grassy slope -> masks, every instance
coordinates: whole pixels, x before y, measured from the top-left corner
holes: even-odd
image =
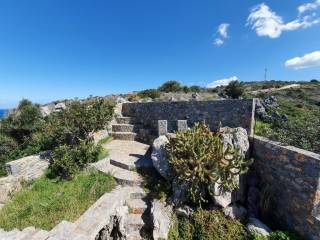
[[[7,230],[15,228],[21,229],[30,226],[48,230],[52,228],[62,220],[73,221],[77,219],[84,211],[106,192],[110,192],[115,185],[114,179],[109,175],[99,172],[93,172],[91,173],[82,173],[78,175],[71,181],[58,180],[54,180],[43,177],[34,181],[22,190],[16,193],[13,197],[12,201],[5,205],[0,212],[0,228]]]

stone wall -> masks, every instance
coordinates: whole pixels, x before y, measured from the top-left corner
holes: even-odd
[[[254,118],[254,99],[249,100],[228,100],[206,101],[160,102],[136,103],[124,103],[122,106],[122,112],[123,116],[136,117],[137,122],[154,131],[157,132],[157,128],[158,120],[168,120],[168,131],[173,133],[177,128],[177,120],[187,120],[187,125],[192,126],[195,122],[204,121],[210,126],[211,130],[216,130],[221,121],[222,126],[237,127],[244,127],[250,136],[252,133]]]
[[[307,239],[320,239],[320,155],[290,146],[284,146],[279,143],[271,141],[262,137],[254,136],[252,143],[253,155],[255,160],[253,169],[258,178],[260,189],[267,189],[264,196],[260,195],[261,198],[265,197],[271,199],[271,205],[268,209],[268,214],[267,218],[278,226],[286,229],[295,231]]]
[[[38,155],[34,155],[26,157],[13,161],[7,163],[6,166],[8,173],[7,177],[0,178],[0,207],[8,201],[10,200],[10,194],[20,189],[21,187],[21,182],[31,180],[39,177],[44,174],[45,170],[48,168],[49,162],[46,160],[44,155],[40,154]]]

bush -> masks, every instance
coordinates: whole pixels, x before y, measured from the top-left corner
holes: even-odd
[[[275,231],[273,232],[269,235],[268,240],[299,240],[300,238],[294,234],[290,233],[286,231]]]
[[[170,80],[172,81],[168,81],[163,84],[159,87],[159,91],[164,92],[178,92],[182,90],[182,87],[180,83],[174,80]]]
[[[226,86],[225,90],[225,94],[229,97],[233,99],[237,99],[243,95],[245,91],[243,83],[238,81],[232,81]]]
[[[160,91],[156,89],[148,89],[144,90],[138,93],[138,96],[141,98],[150,98],[155,99],[160,97]]]
[[[190,86],[190,88],[189,88],[191,92],[200,92],[201,91],[201,87],[196,85],[192,85],[194,86]]]
[[[209,194],[213,195],[212,188],[215,184],[219,184],[220,188],[225,191],[230,190],[234,190],[237,186],[235,181],[237,175],[247,172],[250,161],[244,160],[243,155],[239,153],[238,149],[234,149],[231,145],[225,148],[219,133],[211,133],[210,129],[203,123],[197,123],[193,128],[184,132],[178,132],[175,138],[170,138],[169,142],[166,147],[169,162],[173,170],[173,174],[180,183],[189,185],[189,199],[192,203],[201,205],[201,202],[206,202],[206,196]]]
[[[66,179],[72,179],[73,176],[81,170],[85,168],[89,163],[97,162],[101,149],[100,145],[97,146],[90,142],[88,144],[84,141],[74,147],[66,145],[62,145],[58,147],[53,151],[53,155],[50,160],[50,164],[49,169],[51,177],[60,177]]]
[[[225,216],[222,212],[218,211],[209,211],[198,209],[190,219],[184,218],[180,218],[174,217],[172,226],[170,230],[168,239],[171,240],[207,240],[211,239],[218,240],[237,240],[248,239],[249,236],[244,227],[239,221],[230,219]]]

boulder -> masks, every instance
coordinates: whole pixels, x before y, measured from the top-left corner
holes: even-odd
[[[260,236],[267,237],[270,233],[271,232],[270,228],[263,223],[259,220],[256,218],[252,218],[251,216],[248,220],[247,228],[249,232],[255,235]]]
[[[130,101],[128,101],[122,97],[118,97],[116,100],[117,105],[118,104],[127,103]]]
[[[222,132],[222,140],[226,148],[227,144],[232,145],[236,148],[239,149],[242,154],[245,155],[247,154],[249,147],[249,141],[248,137],[247,132],[244,128],[241,127],[235,128],[224,127],[219,130]]]
[[[276,97],[274,96],[268,96],[264,98],[263,104],[265,107],[266,108],[269,110],[270,109],[274,109],[279,107],[279,105]]]
[[[153,164],[154,167],[160,174],[162,176],[166,179],[169,179],[170,172],[170,168],[166,154],[165,147],[165,146],[169,141],[167,137],[163,135],[155,139],[152,146],[152,152],[151,157]]]
[[[153,239],[155,240],[166,239],[168,238],[168,234],[171,226],[171,218],[173,210],[172,211],[172,206],[158,200],[154,200],[152,203],[151,214],[153,222]]]
[[[185,205],[180,207],[179,207],[175,209],[176,215],[182,217],[188,218],[192,216],[194,212],[194,210],[190,207]]]
[[[224,214],[229,217],[233,219],[237,219],[242,220],[246,218],[247,214],[247,210],[242,206],[238,204],[231,204],[223,209]]]
[[[228,191],[224,191],[220,189],[219,184],[215,183],[217,184],[214,184],[214,196],[213,194],[212,198],[216,205],[221,206],[219,207],[225,208],[232,203],[232,192]]]

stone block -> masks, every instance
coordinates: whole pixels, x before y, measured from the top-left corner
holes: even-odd
[[[164,135],[166,135],[168,131],[168,125],[167,120],[158,120],[158,134],[159,136]]]
[[[177,130],[180,131],[186,131],[188,129],[187,120],[178,120],[177,123]]]

